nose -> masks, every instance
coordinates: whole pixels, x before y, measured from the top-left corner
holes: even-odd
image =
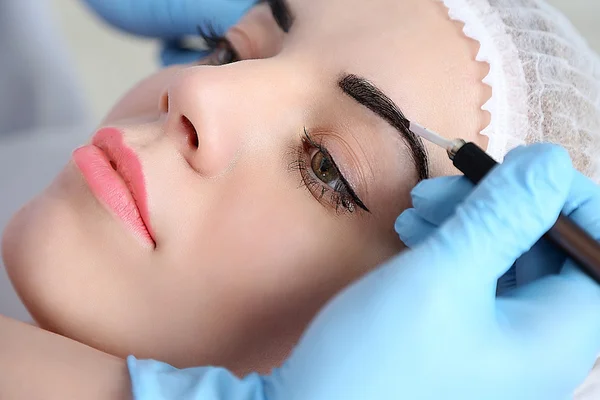
[[[165,131],[174,141],[178,149],[190,166],[203,176],[215,176],[228,169],[238,154],[244,140],[245,130],[248,126],[248,108],[240,104],[245,95],[243,84],[246,80],[240,81],[238,74],[230,68],[224,67],[198,66],[183,70],[175,77],[162,96],[159,105],[161,112],[166,113]]]

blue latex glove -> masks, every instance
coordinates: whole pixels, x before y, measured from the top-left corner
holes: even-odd
[[[439,228],[434,228],[413,249],[398,256],[340,293],[318,315],[285,365],[268,376],[250,375],[241,381],[219,368],[198,368],[180,371],[156,362],[128,359],[136,399],[222,399],[291,400],[374,399],[541,400],[566,399],[584,379],[600,350],[600,286],[578,270],[570,261],[536,252],[526,258],[549,273],[559,272],[514,289],[508,296],[495,296],[497,279],[551,227],[562,209],[596,238],[600,237],[600,188],[574,170],[565,150],[549,145],[536,145],[515,150],[474,189],[461,190],[460,180],[437,179],[422,184],[415,190],[419,215],[433,215],[445,221]],[[404,238],[410,229],[403,219],[416,212],[410,211],[401,216],[397,227]],[[418,197],[419,193],[445,194],[442,198]],[[445,198],[458,206],[438,208]]]
[[[473,189],[473,185],[465,176],[452,176],[425,181],[415,187],[411,193],[413,208],[406,210],[396,221],[395,228],[401,239],[409,248],[415,247],[432,235],[449,217],[453,215],[458,205],[464,201]],[[502,294],[509,290],[525,285],[541,277],[558,273],[565,260],[564,254],[555,248],[547,241],[540,241],[528,252],[518,259],[510,270],[501,277],[498,282],[498,293]]]
[[[198,26],[205,28],[208,22],[214,27],[217,34],[222,35],[242,17],[257,1],[253,0],[84,0],[97,14],[116,27],[133,34],[143,36],[162,39],[164,44],[161,53],[161,60],[164,65],[179,64],[194,62],[206,55],[201,52],[186,50],[180,47],[178,39],[187,36],[197,36]]]

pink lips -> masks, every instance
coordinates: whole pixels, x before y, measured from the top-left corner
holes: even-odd
[[[123,135],[119,130],[112,128],[103,128],[94,135],[91,145],[84,146],[74,151],[73,160],[82,173],[92,192],[100,201],[119,217],[132,232],[148,244],[155,245],[149,222],[149,217],[147,205],[147,196],[141,164],[136,154],[123,143]]]

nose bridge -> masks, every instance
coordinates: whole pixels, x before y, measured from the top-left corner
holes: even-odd
[[[212,67],[208,66],[194,67],[181,71],[169,87],[162,102],[163,111],[167,111],[166,133],[173,138],[182,154],[193,168],[203,175],[214,176],[227,169],[234,160],[246,138],[249,126],[253,124],[252,119],[257,117],[256,112],[264,106],[258,105],[261,101],[256,97],[265,92],[253,90],[260,78],[252,75],[251,70],[243,70],[238,66],[231,66]]]

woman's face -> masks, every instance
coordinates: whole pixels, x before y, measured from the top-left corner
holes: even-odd
[[[458,24],[449,21],[445,8],[435,1],[399,0],[289,0],[295,20],[288,35],[279,30],[266,5],[257,6],[227,37],[243,61],[221,66],[177,67],[163,70],[132,89],[107,116],[92,144],[78,151],[54,183],[15,216],[4,236],[3,253],[9,274],[29,310],[41,326],[116,355],[133,354],[165,360],[179,366],[218,364],[243,372],[253,369],[265,370],[282,360],[318,308],[339,289],[403,248],[392,228],[395,219],[410,203],[409,192],[423,174],[423,161],[413,154],[420,149],[400,127],[392,106],[384,107],[381,94],[360,79],[367,79],[394,102],[407,117],[448,136],[480,141],[477,134],[488,122],[480,108],[491,93],[481,82],[488,67],[474,61],[477,45],[464,37]],[[454,173],[444,152],[425,144],[431,176]],[[121,193],[111,168],[126,180],[127,194]],[[211,63],[225,58],[223,52],[212,57]]]

